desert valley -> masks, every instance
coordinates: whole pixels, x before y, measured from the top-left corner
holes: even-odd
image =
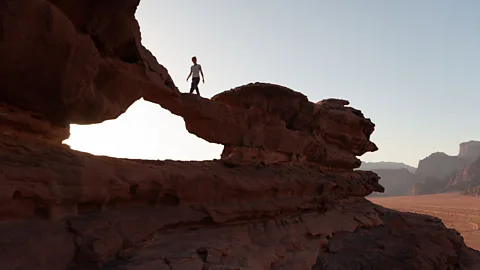
[[[459,144],[459,152],[457,156],[451,156],[440,152],[434,153],[419,161],[417,168],[402,163],[388,162],[378,162],[362,163],[361,169],[367,169],[375,172],[382,178],[378,181],[386,190],[382,193],[374,193],[368,197],[373,202],[396,210],[429,215],[440,218],[448,227],[458,230],[470,247],[480,250],[480,232],[479,228],[480,220],[480,141],[470,141]]]
[[[464,196],[458,193],[447,193],[440,194],[413,196],[378,197],[370,198],[371,201],[386,207],[401,211],[429,215],[439,218],[444,222],[447,227],[457,230],[464,238],[467,245],[477,250],[480,250],[480,232],[479,228],[480,220],[480,198],[471,196]]]

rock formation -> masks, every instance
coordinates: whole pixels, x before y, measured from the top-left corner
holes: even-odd
[[[441,152],[437,152],[419,161],[417,170],[415,174],[416,180],[413,190],[413,195],[420,195],[440,193],[445,191],[448,183],[448,179],[459,172],[466,165],[470,163],[470,159],[457,156],[451,156]]]
[[[446,191],[447,181],[448,178],[444,179],[440,179],[433,177],[419,178],[415,177],[415,182],[412,189],[412,195],[419,195],[436,194],[443,193]]]
[[[453,190],[458,191],[464,192],[468,195],[473,195],[477,193],[478,188],[475,187],[480,185],[480,141],[468,141],[460,144],[459,156],[465,158],[469,159],[470,162],[466,165],[459,171],[454,173],[450,178],[449,176],[445,189],[449,191]]]
[[[451,156],[440,152],[434,153],[419,162],[418,168],[416,174],[417,181],[416,181],[414,189],[416,195],[439,193],[447,191],[466,191],[470,186],[471,188],[473,182],[470,181],[470,171],[477,166],[474,162],[480,155],[480,142],[476,141],[471,141],[467,142],[464,142],[459,145],[459,152],[458,156]]]
[[[480,157],[480,141],[471,140],[471,141],[461,143],[459,146],[459,152],[458,156],[474,160]]]
[[[139,28],[134,15],[138,0],[81,1],[77,0],[5,0],[0,3],[0,76],[0,137],[0,270],[25,269],[47,270],[102,269],[117,270],[184,269],[194,270],[273,269],[479,269],[480,253],[466,247],[458,233],[445,227],[438,219],[386,209],[365,199],[370,193],[383,191],[374,172],[352,170],[361,164],[357,157],[378,148],[369,140],[375,125],[359,111],[349,107],[347,101],[331,99],[314,104],[303,95],[287,88],[263,83],[245,85],[220,94],[210,100],[179,92],[168,73],[141,44]],[[72,150],[60,142],[69,136],[69,123],[91,124],[118,117],[140,96],[184,118],[188,131],[208,141],[226,145],[220,161],[186,162],[131,160],[100,157]]]
[[[475,195],[478,188],[474,188],[480,185],[480,157],[476,161],[464,167],[460,172],[455,174],[451,177],[450,177],[447,185],[447,189],[452,190],[465,191],[467,195]]]
[[[476,186],[475,186],[468,189],[464,192],[464,195],[473,196],[480,196],[480,185]]]
[[[420,178],[425,178],[429,177],[436,178],[442,180],[448,177],[454,172],[458,172],[466,165],[471,161],[469,159],[456,156],[450,156],[446,154],[441,152],[437,152],[419,161],[418,167],[416,172],[416,176]]]

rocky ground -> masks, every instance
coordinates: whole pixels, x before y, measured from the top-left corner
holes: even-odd
[[[353,169],[360,166],[359,156],[378,149],[370,139],[375,125],[358,110],[350,107],[345,100],[329,99],[313,103],[300,93],[278,85],[258,83],[241,86],[208,99],[179,92],[167,71],[141,43],[140,32],[134,14],[139,1],[6,0],[0,6],[1,29],[0,48],[0,167],[0,270],[33,269],[43,270],[86,269],[151,270],[156,269],[223,270],[252,269],[479,269],[480,253],[467,247],[459,233],[445,227],[439,219],[428,216],[398,212],[372,203],[364,198],[372,193],[384,191],[375,173]],[[72,150],[60,143],[69,136],[69,123],[90,124],[116,118],[141,96],[184,118],[188,132],[206,140],[226,146],[220,160],[197,162],[127,160],[96,156]]]

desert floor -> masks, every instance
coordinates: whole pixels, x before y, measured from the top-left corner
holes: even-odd
[[[480,222],[480,198],[467,196],[463,196],[458,194],[434,194],[436,195],[412,196],[391,197],[379,198],[369,198],[370,201],[388,208],[395,209],[401,211],[425,214],[437,217],[443,220],[444,224],[449,228],[453,228],[460,232],[464,238],[467,245],[477,250],[480,250],[480,232],[479,228]]]

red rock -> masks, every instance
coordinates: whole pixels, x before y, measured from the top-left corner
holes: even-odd
[[[247,117],[251,127],[243,138],[243,144],[233,143],[228,144],[221,157],[229,160],[263,162],[269,163],[281,161],[307,161],[320,164],[327,167],[340,168],[354,168],[360,166],[360,161],[355,157],[370,151],[377,151],[377,146],[368,140],[374,129],[374,124],[363,116],[360,111],[344,106],[347,102],[336,103],[332,100],[319,104],[313,104],[303,95],[285,87],[262,83],[256,83],[243,86],[219,94],[211,100],[225,104],[232,110],[236,108],[248,110]],[[276,125],[275,129],[267,129],[268,125]],[[257,115],[256,119],[248,119],[249,116]],[[244,147],[253,147],[258,149],[252,150]]]
[[[141,45],[139,27],[133,15],[139,0],[110,0],[92,4],[88,1],[42,0],[5,0],[0,7],[3,29],[0,46],[0,57],[2,64],[0,71],[0,103],[4,103],[38,113],[55,125],[63,125],[73,123],[89,124],[115,118],[125,111],[132,103],[141,97],[144,90],[153,89],[173,93],[177,91],[166,69],[155,61],[153,56]]]
[[[349,102],[331,99],[319,104],[310,103],[305,96],[290,89],[276,85],[260,83],[246,85],[220,94],[210,100],[179,92],[165,68],[157,63],[154,57],[141,45],[138,24],[133,15],[139,0],[122,0],[122,5],[111,0],[88,6],[78,1],[10,1],[0,11],[7,29],[0,52],[4,65],[9,67],[0,71],[1,78],[8,78],[0,82],[0,101],[14,107],[32,111],[48,122],[52,129],[64,129],[68,123],[91,124],[118,117],[136,100],[142,97],[159,105],[184,118],[188,131],[210,142],[222,144],[228,147],[244,147],[264,149],[269,153],[286,155],[294,159],[301,158],[325,167],[342,168],[356,168],[361,162],[355,157],[378,148],[368,139],[374,128],[374,124],[357,110],[343,106]],[[32,74],[28,81],[18,74]],[[227,148],[227,152],[238,151]]]
[[[0,218],[13,229],[24,231],[26,226],[35,233],[37,226],[26,218],[38,220],[51,219],[47,224],[68,228],[67,241],[62,244],[63,250],[73,252],[71,246],[76,245],[76,259],[65,260],[62,265],[49,264],[35,269],[66,269],[67,265],[121,265],[122,269],[150,269],[163,266],[191,269],[206,267],[213,269],[243,267],[262,269],[267,265],[276,265],[271,269],[283,269],[289,265],[313,265],[325,244],[307,236],[333,235],[333,240],[340,231],[354,233],[361,227],[387,226],[383,217],[392,211],[377,212],[376,207],[362,197],[382,189],[375,174],[361,171],[347,172],[323,172],[318,169],[298,165],[276,164],[259,169],[255,166],[228,168],[220,162],[158,162],[134,160],[118,160],[76,152],[65,147],[4,137],[0,142],[0,160],[9,160],[0,164],[2,186],[10,191],[2,194]],[[23,247],[31,257],[42,256],[36,250],[53,254],[58,251],[37,248],[47,244],[42,240]],[[451,252],[475,260],[459,237]],[[7,269],[19,264],[0,251],[0,260]],[[203,253],[210,248],[220,251],[216,255],[210,251],[210,262],[195,253]],[[252,251],[257,243],[271,251],[270,255]],[[52,216],[52,209],[66,209],[64,218]],[[298,256],[275,257],[278,252],[293,252],[300,252]],[[114,259],[133,247],[128,260]],[[12,209],[19,209],[16,205],[25,205],[16,215],[5,215]],[[338,246],[336,253],[342,253],[354,243]],[[3,243],[3,248],[10,251],[12,243]],[[425,229],[430,225],[421,222],[415,225]],[[329,210],[334,205],[341,205],[341,210]],[[424,237],[417,237],[424,241],[431,241]],[[33,200],[36,204],[24,204]],[[38,227],[44,234],[49,232]],[[56,230],[51,232],[60,237]],[[13,147],[17,143],[23,147]],[[441,233],[449,235],[445,229]]]

